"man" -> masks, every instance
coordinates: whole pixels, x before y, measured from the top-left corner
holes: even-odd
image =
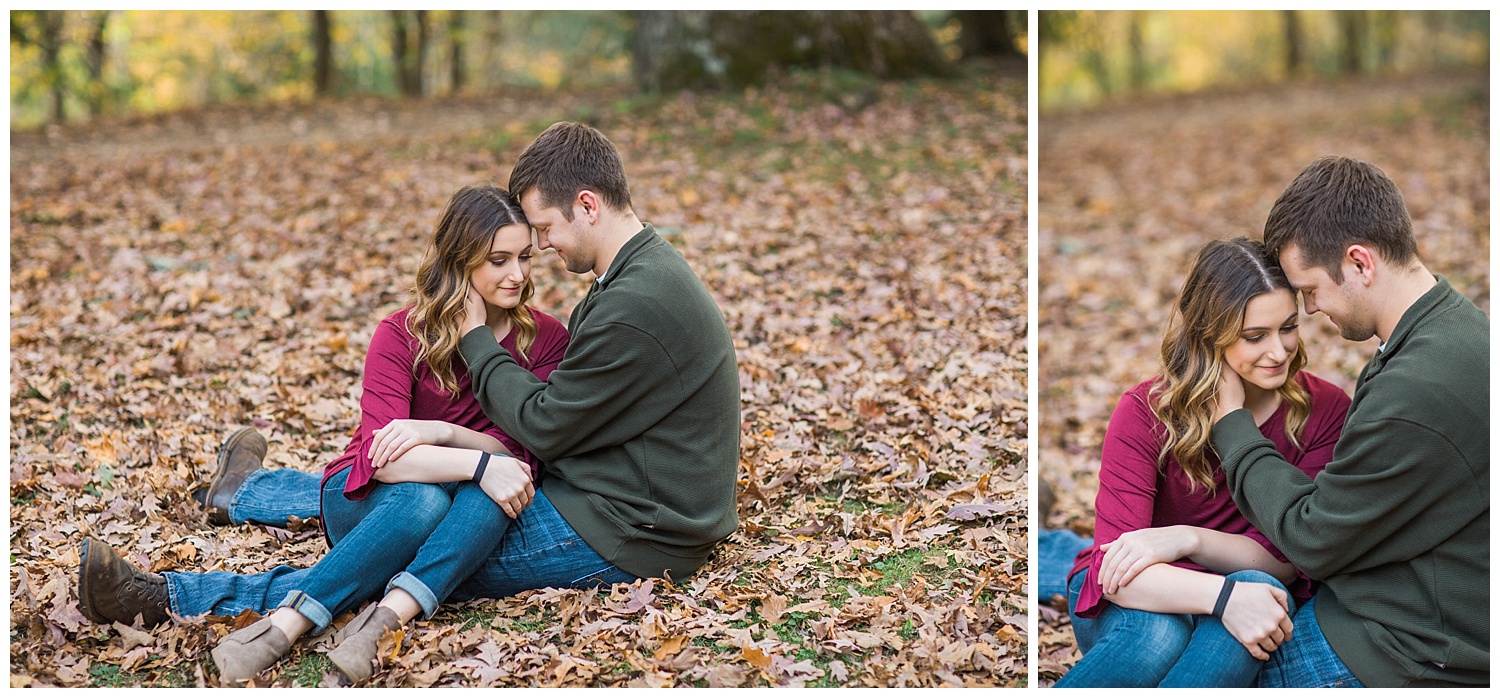
[[[1306,313],[1324,312],[1352,342],[1378,336],[1382,346],[1362,370],[1334,459],[1315,482],[1280,458],[1243,408],[1243,388],[1237,378],[1223,378],[1211,439],[1235,501],[1251,522],[1323,587],[1294,617],[1295,630],[1260,672],[1260,686],[1392,686],[1489,685],[1489,467],[1488,320],[1482,311],[1419,261],[1406,207],[1397,186],[1376,167],[1345,157],[1324,157],[1305,168],[1275,203],[1265,225],[1264,241],[1302,297]]]
[[[734,531],[740,426],[738,369],[732,341],[720,310],[681,255],[635,216],[620,155],[602,133],[579,123],[559,123],[546,130],[520,157],[510,184],[538,232],[542,249],[555,248],[570,270],[600,277],[570,317],[571,341],[563,360],[545,384],[516,364],[507,351],[477,331],[466,336],[461,347],[484,411],[547,463],[539,489],[489,559],[450,599],[497,598],[541,587],[591,586],[658,576],[681,579],[701,567],[717,543]],[[280,597],[233,587],[209,609],[188,608],[160,576],[139,571],[97,541],[88,541],[80,565],[79,603],[95,622],[131,622],[139,614],[149,626],[167,619],[169,611],[182,615],[254,608],[264,614]],[[226,442],[214,480],[200,500],[227,519],[284,522],[288,511],[272,506],[245,511],[246,485],[272,476],[260,467],[266,443],[252,432]],[[292,475],[285,485],[294,490],[316,477]],[[469,306],[483,324],[483,304]]]

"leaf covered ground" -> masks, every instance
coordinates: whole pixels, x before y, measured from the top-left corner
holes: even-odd
[[[1197,249],[1210,240],[1244,235],[1258,240],[1270,205],[1302,168],[1322,154],[1344,154],[1374,163],[1394,179],[1405,195],[1422,259],[1488,313],[1490,218],[1488,74],[1479,72],[1290,86],[1183,97],[1042,117],[1039,124],[1038,173],[1038,469],[1057,488],[1058,506],[1045,525],[1092,534],[1100,450],[1108,420],[1121,393],[1158,371],[1161,332]],[[1302,318],[1302,336],[1311,358],[1307,369],[1352,391],[1357,373],[1374,350],[1375,340],[1356,344],[1342,340],[1326,317]],[[1039,609],[1038,684],[1049,687],[1079,658],[1066,614],[1044,605]]]
[[[317,531],[209,526],[188,492],[210,472],[220,441],[237,426],[254,425],[271,440],[270,465],[320,472],[355,426],[363,355],[377,320],[400,306],[440,207],[459,185],[505,179],[518,152],[551,121],[580,118],[602,129],[623,151],[638,212],[684,253],[724,310],[738,353],[744,402],[739,529],[696,576],[588,591],[540,590],[505,599],[455,604],[386,641],[386,667],[369,683],[382,686],[899,686],[1024,684],[1026,675],[1026,91],[1024,78],[989,73],[955,81],[882,84],[836,74],[801,75],[782,88],[649,99],[595,92],[414,103],[356,102],[251,110],[223,109],[11,136],[10,658],[12,686],[190,686],[217,682],[207,650],[230,629],[223,618],[188,619],[152,632],[88,624],[76,607],[77,544],[91,533],[148,569],[256,571],[315,562],[326,548]],[[325,637],[303,642],[260,682],[287,687],[337,684]],[[544,253],[535,267],[539,307],[564,318],[588,285]]]

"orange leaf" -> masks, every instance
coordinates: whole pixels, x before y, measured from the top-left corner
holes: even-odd
[[[747,647],[742,650],[742,658],[754,667],[761,669],[765,669],[769,667],[771,663],[770,657],[757,647]]]

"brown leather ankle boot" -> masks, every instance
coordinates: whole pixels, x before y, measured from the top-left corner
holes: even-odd
[[[169,619],[169,599],[165,577],[140,570],[116,554],[110,546],[98,539],[89,535],[80,546],[77,591],[80,609],[85,617],[97,624],[123,623],[127,625],[133,624],[137,616],[141,617],[143,626],[150,628]]]

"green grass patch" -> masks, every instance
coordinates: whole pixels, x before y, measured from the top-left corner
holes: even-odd
[[[462,608],[451,614],[446,622],[458,623],[462,632],[478,626],[493,630],[496,616],[493,612],[478,608]]]
[[[192,662],[187,662],[160,671],[146,673],[125,672],[115,665],[100,663],[91,664],[88,670],[90,687],[116,688],[137,686],[152,687],[189,687],[197,685],[193,679]],[[160,655],[151,655],[147,661],[161,659]]]
[[[302,654],[295,666],[288,669],[286,676],[290,678],[297,687],[317,687],[322,680],[324,675],[334,671],[334,667],[325,653],[308,651]]]

